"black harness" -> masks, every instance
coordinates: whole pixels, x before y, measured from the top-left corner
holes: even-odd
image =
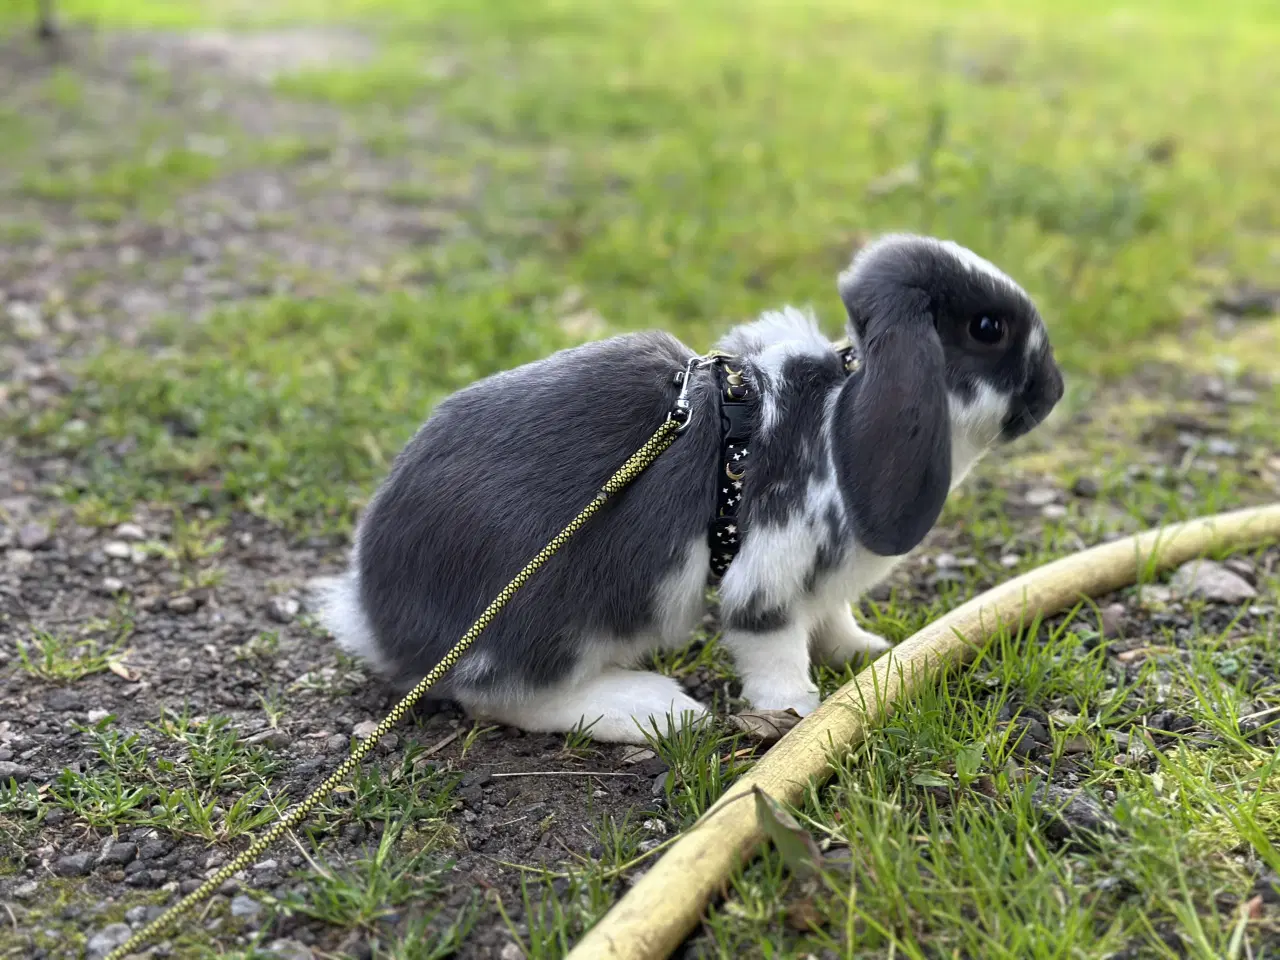
[[[743,500],[744,482],[750,463],[750,438],[757,421],[759,391],[746,372],[745,366],[738,358],[714,353],[709,359],[716,380],[721,441],[720,468],[717,476],[716,509],[708,529],[708,542],[710,549],[710,585],[717,585],[740,550],[743,537],[739,517]],[[855,372],[860,364],[852,341],[845,340],[834,344],[847,375]]]

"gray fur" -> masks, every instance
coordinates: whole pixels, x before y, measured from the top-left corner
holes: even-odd
[[[359,530],[360,602],[370,617],[381,655],[403,676],[418,678],[433,666],[524,564],[561,530],[666,417],[678,391],[672,377],[694,354],[665,333],[638,333],[590,343],[478,382],[443,401],[393,464],[389,477],[368,507]],[[438,691],[454,694],[460,684],[501,696],[566,680],[581,659],[583,636],[602,636],[625,642],[655,628],[655,586],[681,560],[679,549],[704,528],[714,504],[714,462],[720,444],[706,379],[696,382],[690,396],[697,414],[677,443],[567,543],[508,604]],[[487,669],[466,669],[480,661]]]

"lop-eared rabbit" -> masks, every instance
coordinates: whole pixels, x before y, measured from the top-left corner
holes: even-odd
[[[686,389],[692,416],[676,442],[537,571],[431,693],[460,703],[470,714],[530,731],[566,731],[584,725],[598,741],[643,743],[643,731],[687,723],[707,713],[674,679],[636,667],[648,651],[685,645],[703,614],[713,542],[707,531],[719,504],[734,503],[736,553],[718,583],[723,639],[743,682],[742,696],[757,709],[814,710],[820,698],[810,674],[811,657],[834,664],[885,652],[890,644],[857,624],[850,606],[931,531],[949,493],[985,453],[1034,429],[1061,400],[1063,383],[1042,318],[1024,289],[989,261],[950,241],[895,233],[860,250],[837,281],[859,363],[852,373],[810,314],[787,306],[732,330],[719,343],[755,396],[741,449],[750,467],[735,473],[722,462],[719,382],[709,369],[693,369]],[[514,575],[571,519],[668,416],[695,352],[664,332],[640,332],[587,343],[478,381],[440,403],[398,457],[359,521],[348,572],[328,582],[321,617],[340,645],[403,691],[425,676]]]

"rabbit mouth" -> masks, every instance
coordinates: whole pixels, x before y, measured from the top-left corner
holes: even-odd
[[[1002,426],[998,442],[1004,444],[1010,443],[1028,434],[1043,422],[1052,408],[1042,411],[1035,411],[1028,404],[1018,404],[1016,409],[1010,411]]]

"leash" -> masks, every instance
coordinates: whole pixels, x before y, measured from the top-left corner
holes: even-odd
[[[235,874],[248,867],[287,832],[305,820],[309,813],[352,773],[370,751],[455,664],[517,592],[558,551],[614,496],[623,490],[664,452],[687,426],[690,419],[689,390],[693,372],[711,363],[707,358],[695,357],[674,378],[680,390],[673,408],[656,432],[611,476],[592,500],[512,579],[433,669],[393,707],[368,738],[363,740],[319,786],[202,885],[106,955],[103,960],[121,960],[169,930]]]
[[[717,510],[708,534],[713,553],[711,580],[717,583],[737,552],[742,538],[736,529],[737,507],[741,502],[741,480],[745,476],[746,442],[752,425],[750,409],[758,395],[744,379],[742,370],[729,364],[737,358],[717,352],[691,358],[673,378],[680,390],[667,417],[654,434],[610,477],[591,501],[524,566],[429,673],[394,706],[369,737],[359,742],[349,756],[314,790],[246,848],[191,893],[109,953],[102,960],[122,960],[166,932],[229,879],[252,864],[283,835],[301,823],[353,771],[376,745],[455,664],[524,584],[610,500],[638,477],[670,446],[691,421],[690,389],[694,372],[717,365],[725,480],[732,481],[717,496]],[[856,345],[844,339],[833,345],[847,374],[857,371]]]

